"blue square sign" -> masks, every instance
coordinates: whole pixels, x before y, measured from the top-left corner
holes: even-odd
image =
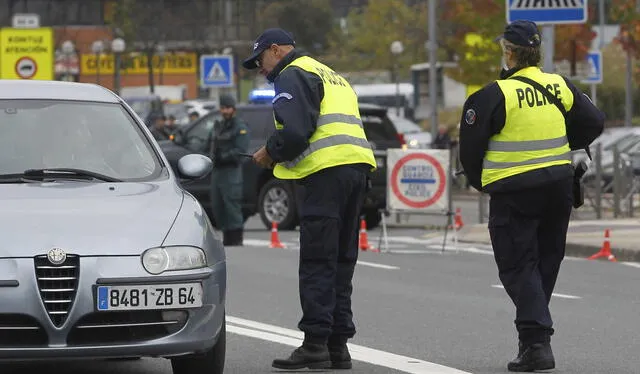
[[[200,78],[202,87],[234,87],[234,70],[233,57],[229,55],[202,55],[200,61]]]
[[[603,70],[602,61],[602,55],[600,51],[590,51],[587,56],[587,77],[581,82],[591,84],[598,84],[602,83],[602,74]]]
[[[560,24],[585,23],[588,19],[588,13],[587,0],[506,0],[506,12],[507,24],[517,20],[529,20],[541,25],[546,24]]]

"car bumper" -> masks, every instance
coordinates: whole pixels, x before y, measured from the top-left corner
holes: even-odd
[[[150,356],[155,357],[170,357],[208,350],[215,344],[224,320],[224,310],[226,290],[226,263],[222,262],[203,269],[166,273],[159,276],[150,276],[143,270],[139,256],[129,257],[80,257],[78,263],[77,290],[66,319],[61,325],[55,326],[41,296],[42,277],[34,272],[34,258],[25,258],[0,260],[0,277],[9,279],[0,280],[0,298],[4,301],[0,305],[0,360],[20,359],[89,358]],[[94,289],[100,285],[171,284],[177,283],[201,283],[203,291],[203,303],[201,307],[189,309],[153,310],[114,312],[97,311]]]

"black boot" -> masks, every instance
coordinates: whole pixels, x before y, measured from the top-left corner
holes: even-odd
[[[348,348],[346,344],[338,346],[329,346],[328,348],[330,356],[332,366],[330,367],[333,369],[352,369],[352,363],[350,354]]]
[[[517,358],[510,362],[509,362],[507,367],[509,371],[516,372],[532,372],[538,370],[549,370],[555,368],[555,360],[549,343],[537,343],[527,346],[521,346],[520,350],[521,352]]]
[[[224,232],[223,230],[223,245],[226,246],[230,245],[231,240],[233,235],[232,231],[225,230]]]
[[[306,368],[313,369],[327,369],[331,368],[331,360],[326,344],[318,344],[308,343],[304,342],[302,346],[294,350],[287,359],[275,359],[272,364],[273,367],[278,369],[293,370]]]

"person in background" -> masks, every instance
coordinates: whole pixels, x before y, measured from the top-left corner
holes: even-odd
[[[167,118],[166,127],[169,133],[172,133],[176,131],[177,127],[176,123],[176,119],[174,115],[169,115]]]
[[[155,117],[152,128],[150,130],[152,134],[157,141],[166,140],[170,140],[170,134],[166,127],[166,117],[163,115],[159,115]]]
[[[193,111],[188,114],[189,122],[191,123],[195,121],[199,118],[199,114],[195,111]]]
[[[220,99],[220,111],[222,115],[222,120],[215,123],[210,136],[211,156],[214,166],[212,171],[210,197],[216,227],[223,232],[223,244],[229,246],[241,246],[243,242],[243,232],[244,220],[242,211],[243,179],[242,164],[245,158],[240,154],[248,152],[249,140],[248,128],[244,121],[236,116],[235,101],[233,97],[224,95]]]
[[[452,143],[449,133],[448,127],[445,125],[438,125],[438,133],[433,143],[433,149],[451,149]]]

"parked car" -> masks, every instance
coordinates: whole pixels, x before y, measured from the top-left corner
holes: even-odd
[[[223,244],[199,203],[181,187],[178,176],[184,180],[198,179],[211,171],[211,159],[193,153],[177,160],[176,175],[144,124],[121,98],[100,85],[56,81],[0,80],[0,218],[3,234],[2,254],[0,258],[1,287],[0,320],[0,359],[19,360],[95,358],[165,357],[171,359],[174,374],[222,373],[225,359],[226,262]]]
[[[400,137],[401,142],[407,145],[408,148],[413,148],[426,149],[431,148],[432,138],[431,134],[425,131],[416,123],[402,116],[398,116],[391,113],[394,110],[390,110],[388,114],[391,121],[394,125]]]
[[[244,186],[243,197],[243,213],[245,220],[258,213],[266,228],[271,228],[272,222],[277,222],[280,229],[290,230],[298,226],[298,219],[293,186],[291,182],[277,179],[273,175],[271,170],[263,169],[247,159],[243,165]],[[372,175],[372,189],[366,196],[363,211],[368,228],[376,227],[381,219],[380,209],[386,208],[386,148],[401,148],[400,138],[393,124],[387,115],[387,109],[371,104],[360,104],[360,112],[365,132],[376,156],[378,168]],[[219,111],[213,111],[177,132],[173,141],[166,141],[159,143],[171,165],[175,168],[180,158],[192,153],[208,154],[209,148],[207,140],[216,120],[222,119]],[[237,113],[249,126],[251,138],[250,151],[255,151],[265,144],[266,140],[275,129],[273,121],[272,106],[268,104],[237,104]],[[194,195],[210,213],[209,189],[210,185],[210,178],[204,178],[184,187]]]

